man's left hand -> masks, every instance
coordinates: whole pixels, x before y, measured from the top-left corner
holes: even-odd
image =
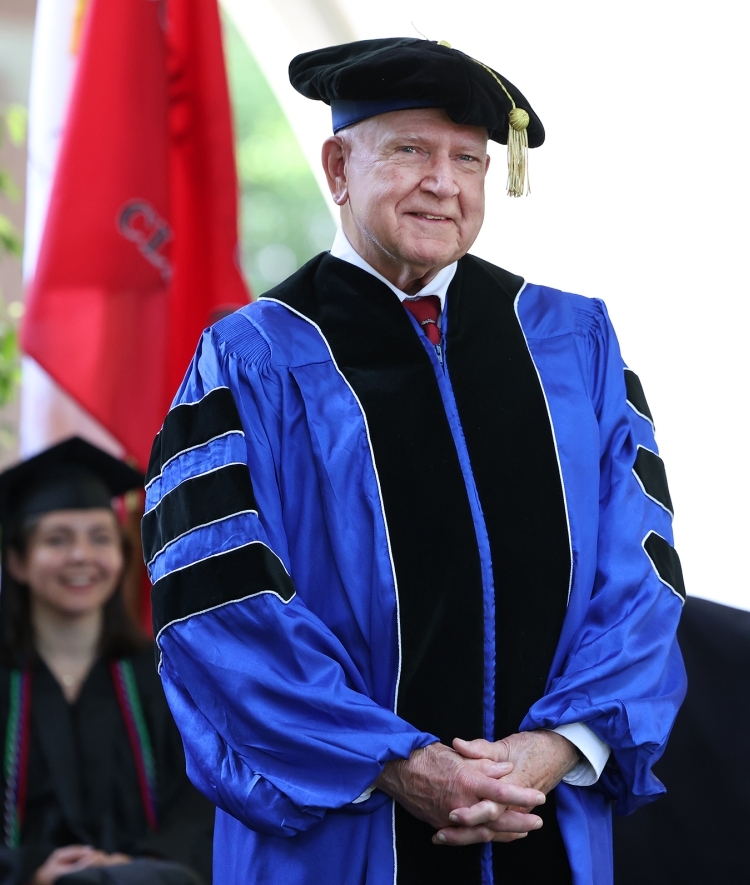
[[[481,739],[469,741],[454,739],[453,746],[457,753],[467,758],[478,759],[482,758],[497,762],[513,762],[513,771],[503,779],[520,786],[536,789],[546,794],[556,786],[567,773],[571,771],[580,760],[580,752],[568,739],[552,731],[540,730],[513,734],[499,741],[489,742]],[[451,827],[441,829],[432,840],[438,844],[461,845],[492,841],[498,836],[497,822],[502,810],[492,802],[486,800],[470,807],[454,809],[450,815]],[[532,808],[513,808],[517,812],[529,813]]]

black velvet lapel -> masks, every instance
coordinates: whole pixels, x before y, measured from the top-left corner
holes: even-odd
[[[459,264],[459,270],[449,291],[446,361],[458,408],[490,540],[496,593],[496,740],[516,731],[530,706],[542,696],[566,611],[570,576],[570,551],[565,505],[554,441],[542,387],[513,307],[521,279],[468,255]]]
[[[570,576],[570,550],[564,499],[554,442],[542,387],[513,307],[522,279],[471,256],[463,258],[449,290],[445,359],[460,416],[490,542],[494,574],[496,615],[495,739],[516,732],[529,707],[544,694],[545,684],[565,616]],[[559,885],[571,881],[566,856],[558,828],[552,794],[540,812],[546,825],[521,842],[494,846],[496,882],[553,882]]]
[[[481,575],[476,537],[464,481],[432,366],[405,309],[388,287],[363,270],[324,254],[268,295],[289,304],[320,326],[338,366],[361,402],[367,419],[382,490],[397,577],[401,624],[402,666],[398,705],[398,715],[449,744],[457,736],[481,736],[483,724],[483,605]],[[451,851],[431,846],[432,829],[397,807],[397,846],[399,861],[399,883],[480,883],[479,847]]]

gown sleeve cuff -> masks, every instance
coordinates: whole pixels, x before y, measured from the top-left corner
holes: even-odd
[[[566,738],[577,747],[583,757],[575,767],[563,778],[563,782],[575,786],[589,786],[597,782],[602,772],[611,752],[610,746],[602,740],[586,725],[582,723],[571,723],[559,726],[551,730]]]

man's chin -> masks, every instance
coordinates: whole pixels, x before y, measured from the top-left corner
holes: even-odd
[[[399,251],[401,259],[407,264],[415,268],[425,268],[425,272],[442,268],[462,257],[466,250],[462,251],[455,241],[450,243],[434,240],[425,240],[402,247]]]

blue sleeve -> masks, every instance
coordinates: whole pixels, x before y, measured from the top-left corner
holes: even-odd
[[[558,674],[552,681],[547,694],[532,707],[521,729],[550,728],[569,722],[583,722],[612,748],[612,756],[595,787],[616,799],[618,813],[627,813],[665,791],[650,769],[662,753],[686,689],[686,677],[675,635],[684,597],[679,561],[672,545],[672,506],[648,411],[636,376],[629,377],[603,303],[589,302],[584,331],[579,337],[580,356],[599,428],[599,514],[592,595],[581,606],[580,622]]]
[[[352,805],[380,774],[383,765],[437,739],[420,732],[369,697],[364,680],[337,634],[302,601],[293,582],[283,498],[290,480],[283,477],[290,442],[283,429],[299,420],[299,408],[287,378],[269,363],[257,331],[247,337],[246,354],[228,353],[215,331],[208,330],[154,446],[147,481],[147,503],[143,526],[144,548],[153,585],[153,607],[162,681],[185,745],[189,776],[196,786],[218,806],[252,829],[271,835],[291,835],[311,827],[333,808],[366,814],[387,800],[382,793]],[[323,567],[317,579],[324,584],[330,578]],[[260,343],[255,356],[252,351],[253,339]]]

